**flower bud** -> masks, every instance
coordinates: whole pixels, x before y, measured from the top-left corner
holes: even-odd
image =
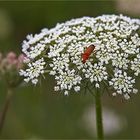
[[[17,64],[17,58],[15,57],[17,57],[15,53],[13,52],[9,52],[6,57],[7,62],[9,65],[13,65]]]

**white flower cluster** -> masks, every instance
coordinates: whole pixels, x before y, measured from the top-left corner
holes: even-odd
[[[63,91],[67,95],[71,89],[77,92],[80,90],[84,83],[90,82],[92,86],[96,88],[100,88],[104,82],[113,88],[116,93],[125,95],[123,96],[128,99],[131,93],[136,93],[137,90],[134,87],[135,79],[134,81],[133,75],[138,76],[140,72],[140,19],[132,19],[128,17],[121,15],[103,15],[95,18],[91,17],[85,17],[71,20],[64,23],[58,24],[54,28],[50,29],[43,29],[40,34],[32,35],[27,35],[27,41],[23,41],[22,51],[27,55],[31,62],[27,66],[28,68],[24,70],[21,70],[21,75],[25,76],[25,81],[31,81],[36,84],[40,75],[45,71],[49,72],[50,75],[54,75],[56,82],[55,91]],[[83,64],[82,56],[91,44],[95,46],[94,51],[91,51],[86,61]],[[49,65],[46,67],[46,63]]]
[[[107,80],[107,77],[108,75],[106,71],[106,67],[104,67],[102,63],[97,63],[99,64],[95,63],[93,66],[90,62],[87,62],[88,67],[87,65],[87,67],[88,69],[85,68],[81,71],[85,72],[85,77],[90,79],[91,84],[92,83],[95,82],[95,87],[99,88],[100,87],[99,83],[103,80]]]
[[[45,67],[43,66],[47,63],[45,63],[43,58],[40,59],[34,62],[30,63],[27,64],[28,68],[25,70],[20,70],[19,75],[20,73],[20,75],[25,77],[24,81],[27,82],[29,82],[31,80],[33,84],[37,84],[38,80],[38,78],[40,75],[41,74],[45,73],[44,72]]]
[[[126,72],[122,72],[122,70],[115,70],[115,73],[113,78],[109,81],[109,85],[113,86],[114,88],[117,92],[117,93],[122,94],[124,93],[124,97],[128,99],[130,98],[129,95],[131,93],[136,93],[138,92],[137,89],[134,88],[133,85],[135,83],[135,79],[132,79],[132,77],[128,76]]]
[[[137,76],[138,76],[140,72],[140,54],[138,54],[136,58],[135,57],[133,61],[131,61],[131,69],[136,72],[134,73],[136,77]]]
[[[82,79],[78,74],[77,76],[74,69],[70,71],[69,69],[67,72],[61,72],[61,75],[57,76],[55,76],[56,81],[57,79],[57,85],[59,85],[55,87],[56,92],[58,90],[65,90],[64,94],[67,95],[69,90],[71,90],[74,85],[74,89],[76,92],[80,90],[80,86],[77,85],[80,84]]]

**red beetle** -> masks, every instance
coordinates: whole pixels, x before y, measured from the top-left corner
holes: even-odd
[[[92,44],[87,48],[86,49],[82,55],[82,62],[85,63],[89,58],[89,57],[94,50],[95,48],[96,47]]]

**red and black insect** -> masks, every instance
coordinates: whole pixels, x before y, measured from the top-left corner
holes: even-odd
[[[89,57],[93,51],[94,51],[95,47],[92,43],[90,46],[86,48],[86,49],[82,55],[82,62],[85,63],[89,58]]]

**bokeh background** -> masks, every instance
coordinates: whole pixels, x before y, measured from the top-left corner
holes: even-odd
[[[54,93],[53,88],[55,83],[53,77],[48,76],[39,86],[26,85],[22,85],[16,89],[10,106],[7,114],[3,130],[0,138],[3,139],[15,138],[38,139],[42,138],[47,139],[89,139],[96,138],[95,118],[94,107],[94,99],[92,95],[88,93],[84,94],[73,94],[66,97],[63,95]],[[140,0],[113,0],[111,1],[4,1],[0,1],[0,52],[5,53],[9,51],[14,51],[18,54],[21,53],[21,45],[27,34],[33,33],[39,33],[41,29],[46,27],[49,28],[54,27],[58,22],[60,23],[70,19],[85,16],[96,16],[104,14],[122,14],[137,18],[140,18]],[[140,94],[134,95],[128,102],[119,97],[110,97],[107,93],[103,93],[102,101],[103,101],[105,133],[106,139],[140,139]],[[6,96],[7,89],[3,81],[0,81],[0,108],[1,110]],[[136,85],[139,86],[140,79]]]

